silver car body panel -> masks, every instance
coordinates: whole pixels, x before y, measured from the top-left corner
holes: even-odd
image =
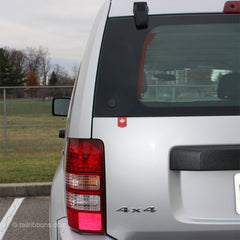
[[[67,128],[67,136],[74,138],[90,138],[91,136],[92,110],[96,75],[102,39],[110,5],[110,1],[106,1],[96,18],[95,23],[92,29],[81,65],[81,70],[79,75],[78,80],[75,84],[75,94],[72,98],[71,108],[70,108],[68,117]]]
[[[118,118],[95,118],[93,122],[93,138],[98,138],[103,140],[105,148],[105,154],[107,201],[107,229],[109,234],[119,239],[145,239],[146,235],[140,238],[141,233],[155,232],[155,236],[164,237],[167,232],[173,233],[181,232],[185,239],[193,236],[191,232],[202,232],[205,238],[208,231],[216,232],[211,236],[220,239],[223,231],[236,230],[240,235],[240,216],[236,212],[235,202],[234,177],[237,171],[170,171],[169,158],[171,149],[176,146],[201,145],[221,145],[238,144],[240,140],[240,130],[239,126],[240,116],[231,116],[221,117],[183,117],[127,118],[127,126],[123,128],[118,128]],[[143,211],[153,206],[156,212]],[[129,212],[118,211],[122,208],[128,208]],[[232,239],[236,239],[234,234]]]

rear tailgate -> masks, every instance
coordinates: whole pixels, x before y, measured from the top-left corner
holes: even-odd
[[[118,118],[93,118],[93,138],[103,139],[105,150],[107,219],[107,233],[119,239],[158,239],[162,237],[166,239],[176,239],[181,236],[185,239],[205,239],[210,236],[220,239],[238,239],[240,235],[240,216],[236,212],[236,206],[234,176],[240,170],[216,171],[170,171],[170,153],[172,148],[176,146],[222,145],[237,145],[240,141],[239,117],[228,116],[224,117],[198,117],[146,118],[126,118],[127,124],[124,128],[118,126]]]
[[[92,137],[103,141],[105,150],[107,234],[119,239],[200,239],[240,239],[240,216],[237,212],[237,204],[240,200],[235,198],[239,188],[233,179],[240,171],[239,161],[240,129],[240,103],[239,14],[224,14],[219,12],[208,14],[194,14],[156,15],[148,17],[148,28],[136,28],[134,17],[109,18],[106,25],[99,61],[93,112]],[[184,167],[175,152],[180,149],[180,157],[184,163],[194,161],[194,168]],[[216,163],[220,162],[224,162],[221,167],[216,167]],[[208,154],[200,152],[207,149]],[[207,156],[207,164],[203,156]],[[200,164],[204,162],[205,168]],[[223,160],[223,155],[228,156]]]

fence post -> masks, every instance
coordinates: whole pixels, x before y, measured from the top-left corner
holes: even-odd
[[[7,118],[6,114],[7,116],[6,107],[6,88],[3,89],[4,101],[4,133],[5,147],[5,154],[7,151],[7,121],[6,116]]]

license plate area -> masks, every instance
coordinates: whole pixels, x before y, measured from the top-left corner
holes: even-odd
[[[239,215],[236,210],[236,200],[234,176],[238,172],[230,171],[172,171],[173,175],[171,177],[171,189],[176,190],[171,192],[171,198],[172,208],[177,211],[175,213],[176,218],[183,219],[203,221],[239,221]]]
[[[240,216],[240,173],[236,173],[238,174],[235,174],[234,181],[235,179],[234,183],[235,181],[235,189],[236,205],[236,211]]]

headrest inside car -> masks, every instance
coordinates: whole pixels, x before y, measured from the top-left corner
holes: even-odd
[[[220,78],[217,91],[218,97],[218,98],[223,99],[228,99],[232,100],[236,99],[240,99],[240,74],[238,73],[230,73],[225,75],[224,75]]]

